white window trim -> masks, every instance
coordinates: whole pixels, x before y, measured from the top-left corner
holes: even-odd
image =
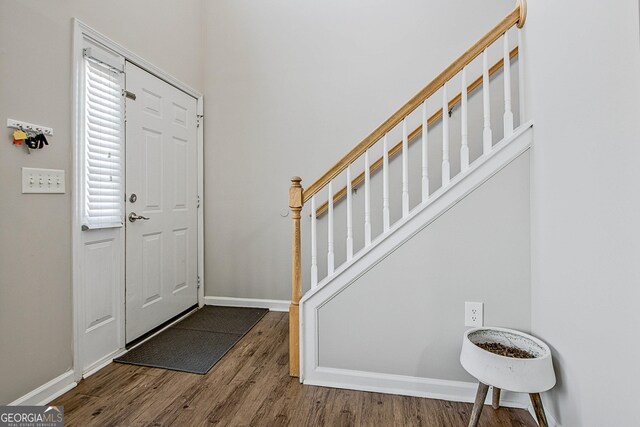
[[[72,154],[73,158],[72,165],[72,276],[73,310],[73,376],[75,381],[79,381],[83,376],[83,365],[80,345],[81,321],[79,313],[83,312],[81,289],[82,285],[79,265],[81,241],[82,226],[82,205],[84,201],[82,188],[84,180],[83,146],[84,142],[82,112],[84,108],[84,97],[79,84],[84,72],[83,39],[87,38],[98,44],[111,50],[129,61],[191,96],[197,99],[197,113],[200,118],[203,114],[203,95],[191,87],[155,66],[138,55],[93,29],[75,17],[73,21],[72,70]],[[198,192],[201,207],[198,211],[198,274],[200,281],[200,287],[198,291],[198,304],[201,308],[204,304],[204,288],[205,284],[204,267],[204,249],[203,204],[204,200],[203,183],[203,125],[197,127],[198,183]],[[122,328],[124,328],[124,316],[121,316]],[[112,359],[101,361],[104,365]],[[109,357],[117,357],[116,353]]]

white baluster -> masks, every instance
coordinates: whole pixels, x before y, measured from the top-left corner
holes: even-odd
[[[504,83],[504,110],[505,110],[503,119],[504,131],[504,136],[505,138],[513,134],[513,116],[511,102],[511,79],[510,75],[511,71],[508,35],[506,31],[503,36],[503,53]]]
[[[442,163],[442,188],[450,183],[450,173],[449,150],[449,117],[448,100],[446,82],[442,89],[442,146],[443,150]]]
[[[492,145],[492,134],[490,120],[490,94],[489,83],[488,60],[487,50],[484,50],[482,58],[483,62],[483,85],[482,87],[483,93],[484,126],[483,131],[483,154],[487,154],[491,151]]]
[[[346,189],[347,193],[347,237],[346,242],[347,256],[347,261],[351,260],[353,256],[353,243],[352,220],[352,191],[351,170],[351,166],[349,165],[346,170],[346,175],[347,185]]]
[[[405,118],[402,122],[402,138],[403,136],[402,145],[402,216],[403,218],[407,216],[409,212],[409,189],[408,166],[408,142],[407,123]]]
[[[427,100],[424,100],[422,107],[422,133],[421,137],[422,153],[422,198],[422,202],[424,202],[428,199],[429,195],[429,187],[428,164],[428,129],[427,106]]]
[[[525,85],[524,68],[525,62],[523,44],[523,40],[522,29],[518,28],[517,32],[518,38],[518,82],[519,86],[518,90],[519,106],[519,114],[520,118],[519,123],[521,125],[525,122],[526,118],[525,109]]]
[[[333,221],[333,200],[332,181],[330,181],[328,185],[328,245],[327,264],[328,276],[332,275],[334,271],[334,228]]]
[[[384,232],[388,231],[390,227],[390,214],[389,191],[389,174],[388,169],[389,167],[387,135],[386,133],[383,140],[383,228]]]
[[[317,286],[318,280],[317,253],[317,245],[316,222],[316,196],[314,195],[311,199],[311,288]]]
[[[461,171],[466,171],[469,166],[469,158],[468,135],[467,110],[467,89],[466,72],[467,68],[466,66],[462,69],[461,78],[461,148],[460,152],[461,162]]]
[[[365,163],[364,169],[365,177],[365,219],[364,223],[365,243],[365,247],[370,245],[371,241],[371,223],[370,200],[370,171],[369,150],[367,150],[364,155]]]

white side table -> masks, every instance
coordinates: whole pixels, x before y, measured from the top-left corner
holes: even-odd
[[[552,363],[551,351],[544,342],[532,336],[515,330],[493,327],[484,327],[468,330],[464,335],[460,361],[465,370],[479,381],[479,384],[471,417],[469,427],[477,426],[489,386],[494,386],[492,405],[496,410],[499,406],[500,390],[505,390],[528,393],[538,420],[538,424],[542,427],[548,427],[548,425],[539,393],[549,390],[555,385],[556,379]],[[502,356],[483,349],[476,343],[497,343],[527,351],[532,354],[533,358],[519,358]]]

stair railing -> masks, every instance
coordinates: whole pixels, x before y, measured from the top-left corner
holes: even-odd
[[[519,55],[519,99],[520,123],[524,122],[524,102],[521,31],[526,19],[526,0],[517,0],[516,7],[494,27],[467,50],[419,92],[344,156],[332,167],[306,189],[301,186],[301,177],[293,177],[289,193],[289,205],[292,212],[292,297],[289,312],[289,356],[290,376],[298,377],[300,372],[299,347],[299,303],[302,296],[301,242],[300,229],[301,212],[305,203],[311,201],[311,266],[310,271],[312,288],[318,286],[316,219],[327,212],[327,277],[335,273],[333,223],[333,204],[346,197],[347,206],[346,261],[353,259],[352,190],[364,182],[364,249],[371,245],[370,176],[382,166],[383,178],[383,232],[390,231],[389,178],[389,159],[398,153],[402,153],[402,219],[410,214],[409,203],[408,150],[410,141],[420,138],[422,149],[421,167],[422,203],[429,201],[428,149],[427,129],[437,121],[442,120],[442,189],[446,189],[452,180],[449,156],[449,112],[456,104],[461,104],[461,130],[460,169],[463,174],[469,167],[469,155],[467,121],[467,96],[482,85],[483,105],[483,120],[482,147],[483,155],[488,155],[492,149],[492,134],[490,118],[490,98],[488,82],[491,76],[502,68],[504,75],[504,102],[503,129],[505,139],[514,133],[514,123],[511,100],[510,61],[514,56]],[[489,68],[487,49],[501,38],[503,39],[503,59]],[[467,86],[467,66],[482,54],[482,75]],[[427,100],[440,89],[442,93],[442,107],[429,117],[427,113]],[[422,106],[422,123],[409,134],[407,117]],[[461,92],[451,99],[447,98],[448,83],[460,73],[461,79]],[[387,134],[399,125],[402,129],[402,140],[389,150]],[[369,149],[382,140],[383,156],[371,165]],[[508,31],[515,25],[518,29],[518,46],[509,51]],[[364,171],[353,180],[351,174],[351,164],[364,157]],[[346,185],[337,192],[333,193],[333,179],[346,171]],[[316,201],[316,196],[323,188],[327,188],[327,201],[318,207]]]

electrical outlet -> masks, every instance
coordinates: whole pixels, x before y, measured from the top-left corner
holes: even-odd
[[[470,327],[483,327],[483,302],[465,302],[465,326]]]

